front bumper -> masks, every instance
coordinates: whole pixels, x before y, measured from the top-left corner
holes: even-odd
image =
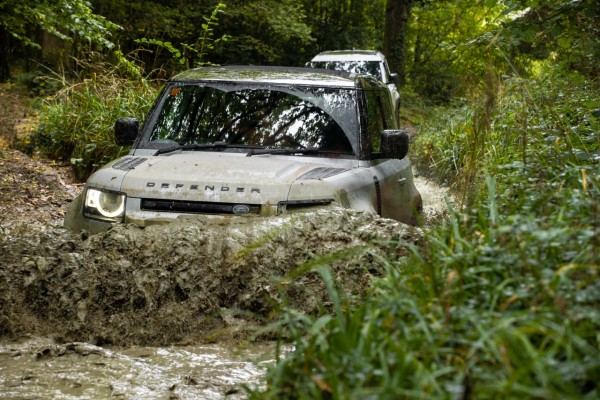
[[[240,217],[240,215],[231,214],[205,213],[191,213],[145,210],[141,208],[142,202],[140,198],[127,198],[125,216],[123,224],[132,223],[142,228],[148,226],[169,223],[183,217],[196,217],[226,219]],[[68,208],[64,222],[64,226],[72,231],[79,232],[84,230],[93,234],[108,231],[114,224],[122,224],[115,222],[109,222],[83,216],[83,194],[76,197]],[[260,212],[252,214],[245,214],[242,216],[259,216],[264,217],[278,215],[282,210],[280,205],[263,204],[259,208]]]

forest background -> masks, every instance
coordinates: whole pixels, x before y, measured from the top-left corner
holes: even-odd
[[[318,272],[329,286],[332,307],[317,315],[304,315],[283,305],[271,329],[295,347],[269,373],[267,388],[250,395],[259,398],[600,398],[600,283],[598,279],[600,140],[600,6],[597,0],[377,0],[369,2],[350,0],[179,1],[69,0],[0,0],[0,78],[9,89],[26,88],[39,115],[33,135],[15,140],[16,147],[70,162],[81,181],[105,162],[127,151],[112,142],[112,123],[120,116],[144,117],[162,81],[181,69],[213,64],[302,65],[321,50],[362,48],[381,49],[401,78],[402,122],[417,128],[410,155],[420,172],[450,186],[457,198],[449,218],[425,229],[426,241],[407,258],[386,260],[388,271],[360,301],[336,289],[335,279],[326,269],[327,260],[317,260],[309,270]]]

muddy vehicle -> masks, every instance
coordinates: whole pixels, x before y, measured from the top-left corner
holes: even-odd
[[[141,227],[172,221],[180,216],[207,215],[213,218],[237,218],[245,216],[270,216],[322,207],[338,206],[371,212],[406,223],[414,224],[421,209],[421,197],[414,185],[410,161],[408,157],[409,138],[406,132],[398,129],[389,92],[383,84],[371,76],[345,72],[307,68],[261,67],[212,67],[191,70],[178,74],[166,84],[140,130],[137,119],[121,118],[115,124],[116,144],[132,146],[128,155],[108,163],[89,178],[83,192],[71,203],[65,218],[65,226],[75,231],[84,230],[93,233],[108,230],[114,223],[133,223]]]

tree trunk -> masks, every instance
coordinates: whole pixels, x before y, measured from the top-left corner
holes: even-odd
[[[390,66],[391,71],[398,73],[401,84],[404,84],[406,79],[406,62],[405,58],[406,36],[406,30],[412,4],[414,0],[387,0],[386,11],[385,29],[384,34],[384,53]]]
[[[4,82],[10,79],[10,67],[9,63],[11,52],[12,52],[10,44],[10,36],[8,32],[2,27],[0,27],[0,82]]]

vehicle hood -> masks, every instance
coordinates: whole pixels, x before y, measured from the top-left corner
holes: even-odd
[[[290,188],[294,182],[300,180],[316,181],[346,171],[349,166],[349,160],[340,160],[340,167],[319,163],[317,158],[302,157],[307,162],[299,161],[299,157],[263,155],[248,157],[244,154],[213,152],[183,152],[173,154],[147,157],[129,156],[117,160],[107,167],[116,174],[123,173],[119,190],[131,197],[231,203],[275,204],[288,199]],[[322,187],[323,193],[314,192],[315,198],[332,197],[331,188]],[[111,174],[106,171],[102,175],[108,180]],[[99,182],[97,186],[105,186]]]

